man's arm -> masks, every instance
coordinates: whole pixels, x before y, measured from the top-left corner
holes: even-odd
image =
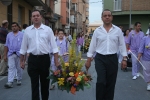
[[[54,58],[55,66],[58,67],[60,65],[58,61],[58,53],[54,53]]]
[[[6,63],[7,59],[8,47],[6,45],[4,48],[4,60]]]
[[[26,33],[27,29],[26,31],[25,29],[22,42],[20,52],[20,66],[23,70],[25,67],[25,55],[27,52],[28,43],[27,32]]]
[[[96,37],[97,39],[96,34],[96,29],[93,34],[89,48],[87,55],[88,59],[87,57],[87,61],[85,65],[87,69],[88,70],[91,65],[91,63],[93,56],[94,53],[96,48],[97,42]]]
[[[55,65],[57,68],[59,66],[58,57],[58,49],[54,36],[53,32],[50,28],[49,32],[50,31],[49,37],[52,50],[54,55],[54,59]]]

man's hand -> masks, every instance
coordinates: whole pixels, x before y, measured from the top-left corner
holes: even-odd
[[[88,70],[90,68],[91,64],[91,58],[88,58],[86,63],[85,64],[86,69]]]
[[[24,61],[20,61],[20,66],[23,70],[25,67],[25,62]]]
[[[7,62],[8,61],[7,56],[4,56],[4,61]]]
[[[125,61],[123,60],[121,64],[121,66],[123,69],[127,68],[127,61]]]
[[[58,60],[58,53],[54,53],[54,59],[55,65],[56,67],[60,66],[60,64]]]
[[[55,65],[56,67],[60,66],[60,63],[57,61],[55,61]]]

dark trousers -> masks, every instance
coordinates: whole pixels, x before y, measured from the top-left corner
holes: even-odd
[[[113,100],[114,96],[114,91],[116,82],[118,67],[118,61],[117,54],[107,55],[102,55],[97,53],[95,57],[95,67],[97,74],[96,92],[96,100]]]
[[[42,55],[38,56],[30,54],[29,58],[28,59],[28,73],[30,77],[31,81],[32,95],[32,100],[40,100],[39,89],[39,80],[40,82],[41,92],[42,100],[48,100],[49,96],[49,79],[46,78],[49,76],[49,75],[50,59],[49,54]]]

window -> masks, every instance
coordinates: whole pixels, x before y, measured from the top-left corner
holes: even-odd
[[[114,11],[121,11],[122,0],[114,0]]]

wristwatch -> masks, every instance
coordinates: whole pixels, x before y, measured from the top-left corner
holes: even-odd
[[[123,61],[127,61],[127,58],[123,58]]]

